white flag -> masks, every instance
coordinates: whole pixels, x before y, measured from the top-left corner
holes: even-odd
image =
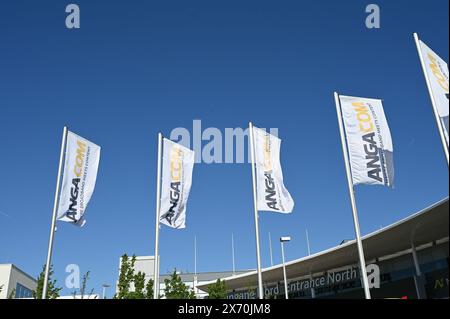
[[[340,96],[342,110],[350,158],[351,169],[353,181],[353,185],[362,184],[370,184],[392,186],[394,179],[393,156],[393,146],[389,127],[384,112],[381,100],[344,96]]]
[[[94,190],[97,176],[101,148],[95,144],[69,131],[67,136],[66,151],[63,178],[61,189],[57,214],[57,219],[63,221],[72,223],[78,226],[83,226],[85,222],[84,216],[86,208],[90,200]]]
[[[449,148],[449,72],[447,63],[443,60],[424,43],[420,39],[419,41],[421,50],[426,70],[429,80],[433,97],[437,111],[443,126],[447,144]]]
[[[194,161],[194,151],[191,150],[179,144],[173,142],[164,138],[163,147],[162,172],[160,222],[170,227],[180,229],[185,228],[186,212],[186,207],[192,182],[192,176]]]
[[[268,133],[261,129],[254,127],[254,138],[256,161],[257,185],[257,204],[259,211],[272,211],[282,213],[292,213],[294,206],[294,202],[290,194],[284,185],[283,179],[283,175],[280,162],[280,158],[281,140],[277,137]]]

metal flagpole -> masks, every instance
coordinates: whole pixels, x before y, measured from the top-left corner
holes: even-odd
[[[250,141],[249,145],[251,149],[251,159],[252,171],[253,193],[254,213],[255,227],[256,247],[257,259],[257,263],[258,285],[258,296],[260,300],[264,298],[262,279],[261,264],[260,249],[259,226],[259,220],[257,202],[256,176],[256,160],[255,153],[254,138],[253,125],[250,121],[249,126],[249,133]]]
[[[162,150],[162,146],[163,138],[161,133],[158,133],[158,149],[157,172],[157,179],[156,202],[156,216],[155,221],[156,219],[155,228],[155,245],[154,268],[154,293],[153,298],[158,300],[159,294],[159,237],[160,215],[160,207],[161,201],[160,197],[161,189],[161,180]]]
[[[47,298],[48,282],[49,274],[51,263],[52,252],[53,246],[54,236],[56,224],[56,217],[58,206],[59,201],[60,183],[60,179],[62,171],[63,165],[64,155],[66,146],[67,134],[68,130],[66,125],[63,130],[63,134],[61,146],[59,163],[55,194],[54,198],[54,202],[52,218],[50,234],[46,264],[42,296],[42,300]]]
[[[285,242],[281,241],[281,245],[282,261],[283,271],[284,285],[285,295],[285,299],[287,299],[289,298],[288,291],[287,277],[286,272],[285,260],[284,247],[284,243]]]
[[[436,122],[444,151],[446,158],[448,167],[449,165],[449,151],[447,145],[446,139],[443,126],[441,119],[437,110],[436,103],[433,93],[426,67],[422,52],[420,46],[419,38],[417,33],[414,33],[414,37],[421,64],[423,72],[427,86]]]
[[[269,231],[269,248],[270,258],[271,266],[273,266],[273,258],[272,245],[271,234]]]
[[[306,235],[307,246],[308,252],[308,256],[310,256],[311,255],[310,244],[308,231],[309,230],[305,229]],[[314,299],[316,297],[315,292],[315,290],[312,286],[311,289],[311,297]],[[312,280],[313,279],[311,269],[309,274],[310,276],[310,280]]]
[[[234,235],[233,232],[231,236],[232,252],[232,266],[233,274],[234,276],[236,271],[235,268],[235,257],[234,240]]]
[[[422,296],[422,290],[421,288],[423,287],[422,282],[422,275],[418,259],[416,248],[414,243],[411,239],[411,250],[413,258],[413,260],[415,268],[415,274],[414,279],[417,296],[418,299],[425,299],[426,297],[427,296]]]
[[[306,235],[307,245],[308,251],[308,255],[311,255],[310,245],[308,231],[306,228]]]
[[[195,234],[194,239],[194,269],[193,286],[194,292],[197,297],[197,291],[198,293],[197,287],[197,283],[198,279],[197,274],[197,238]]]
[[[342,114],[340,103],[339,96],[337,92],[335,92],[334,95],[338,119],[341,140],[344,159],[346,170],[350,199],[352,208],[355,231],[361,271],[362,281],[366,299],[371,299],[370,291],[366,269],[365,259],[363,249],[361,237],[358,217],[353,185],[350,166],[349,159],[347,151],[345,135]]]
[[[197,276],[197,238],[198,237],[194,236],[194,275]]]

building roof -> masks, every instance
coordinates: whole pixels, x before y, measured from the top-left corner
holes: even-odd
[[[222,272],[205,272],[199,273],[196,275],[193,273],[178,273],[178,274],[183,282],[189,282],[194,280],[194,276],[197,276],[197,281],[200,282],[208,281],[212,281],[216,282],[217,278],[221,278],[228,277],[233,275],[233,271],[226,271]],[[166,274],[160,276],[160,281],[163,282],[165,278],[166,279],[170,279],[170,278],[172,274]],[[249,273],[248,269],[247,271],[236,271],[235,273],[236,275]]]
[[[36,282],[37,284],[37,279],[26,273],[26,272],[19,268],[14,264],[10,263],[5,263],[7,264],[0,264],[0,266],[5,266],[10,267],[10,269],[18,272],[32,281]]]
[[[417,247],[441,239],[448,238],[449,232],[449,208],[448,197],[408,217],[372,233],[362,237],[362,241],[366,260],[373,260],[380,257],[397,253],[411,248],[411,242]],[[356,239],[344,242],[340,245],[309,256],[294,260],[286,263],[287,278],[298,278],[309,275],[311,273],[324,272],[333,269],[357,263],[358,257]],[[242,274],[223,278],[230,290],[257,285],[257,271],[252,271]],[[276,282],[283,278],[282,265],[276,265],[262,270],[263,282]],[[207,292],[208,285],[214,282],[206,282],[196,287]]]

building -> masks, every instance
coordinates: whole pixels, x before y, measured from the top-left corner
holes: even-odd
[[[13,264],[0,264],[0,299],[6,299],[10,297],[15,298],[32,298],[32,291],[36,289],[37,285],[37,281],[32,277],[21,270]]]
[[[136,258],[134,266],[134,273],[136,273],[141,272],[145,274],[145,284],[147,284],[149,280],[153,278],[154,270],[154,260],[155,260],[154,256],[136,256]],[[118,270],[120,275],[122,261],[122,257],[120,257]],[[118,292],[118,281],[117,279],[116,286],[116,295]],[[134,286],[135,285],[131,284],[130,290],[134,292]],[[131,258],[130,255],[129,258]]]
[[[233,276],[233,272],[227,271],[223,272],[206,272],[194,274],[195,273],[182,273],[178,272],[182,282],[189,287],[194,290],[195,294],[198,299],[202,299],[207,298],[208,294],[207,291],[198,290],[197,286],[210,282],[215,282],[219,279],[228,277]],[[164,279],[170,279],[172,274],[160,275],[160,294],[164,295],[165,288]],[[249,271],[236,271],[234,275],[243,274]]]
[[[71,295],[61,296],[56,299],[101,299],[99,294],[95,294],[85,295],[75,294],[77,295]]]
[[[180,277],[183,283],[192,289],[193,289],[196,295],[199,299],[207,297],[207,292],[198,290],[195,286],[202,285],[208,282],[215,281],[220,278],[228,277],[233,275],[233,272],[229,271],[221,272],[208,272],[193,274],[195,273],[186,273],[177,271],[177,273]],[[141,272],[145,274],[145,283],[147,284],[148,281],[154,277],[154,256],[136,256],[134,268],[135,273]],[[160,292],[161,296],[164,296],[165,287],[164,280],[170,278],[172,274],[165,274],[160,276],[159,280],[160,284]],[[237,271],[234,274],[236,275],[246,273],[249,271]],[[120,257],[119,264],[119,273],[122,259]],[[135,288],[131,285],[130,289],[132,292]],[[117,282],[116,284],[116,294],[118,291]]]
[[[366,262],[372,268],[371,278],[375,280],[372,284],[379,280],[379,288],[371,288],[372,298],[449,298],[449,204],[447,198],[423,210],[382,229],[367,235],[362,238]],[[355,240],[350,240],[330,249],[286,263],[289,297],[298,299],[307,298],[364,298],[358,266],[358,254]],[[227,286],[229,299],[256,298],[257,276],[256,270],[242,274],[223,278]],[[277,265],[262,270],[263,284],[266,298],[284,298],[283,265]],[[212,282],[200,283],[196,287],[205,292]]]

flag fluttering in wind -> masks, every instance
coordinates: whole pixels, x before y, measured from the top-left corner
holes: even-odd
[[[160,222],[170,227],[180,229],[185,228],[186,214],[186,207],[192,183],[192,177],[194,161],[194,151],[172,141],[164,138],[163,143],[162,173],[161,196]]]
[[[394,180],[393,147],[390,131],[384,112],[381,100],[355,97],[343,96],[339,95],[340,100],[350,161],[353,185],[361,184],[382,185],[392,187]]]
[[[186,227],[186,207],[192,183],[192,176],[195,157],[194,151],[163,137],[160,132],[158,135],[158,150],[156,206],[155,243],[154,272],[153,276],[154,284],[154,289],[153,293],[154,299],[159,298],[159,237],[160,223],[175,229],[182,229]]]
[[[254,138],[256,163],[257,184],[258,211],[270,211],[282,213],[291,213],[294,207],[294,202],[290,194],[284,185],[282,169],[280,162],[281,139],[261,129],[254,127]]]
[[[68,222],[78,226],[83,226],[85,222],[84,216],[85,211],[93,193],[95,186],[100,157],[100,152],[101,148],[97,145],[69,131],[67,137],[66,151],[63,177],[57,214],[57,220]]]
[[[69,131],[67,127],[64,127],[61,145],[56,186],[49,240],[42,293],[42,299],[47,299],[48,283],[56,224],[57,220],[71,223],[78,226],[83,226],[85,222],[84,216],[86,208],[94,191],[99,163],[101,147]],[[63,180],[61,184],[61,176],[63,176]]]
[[[283,213],[291,213],[294,207],[294,201],[284,185],[280,159],[281,140],[277,137],[268,133],[261,129],[254,127],[252,123],[249,123],[249,143],[251,159],[254,210],[255,230],[257,265],[258,287],[257,291],[259,300],[264,298],[264,292],[262,276],[262,270],[260,249],[259,228],[259,211],[271,211]]]
[[[417,34],[414,34],[417,48],[421,62],[430,97],[438,126],[447,160],[448,164],[449,156],[448,152],[449,144],[449,73],[448,64],[442,59],[430,48],[422,41],[419,38]]]
[[[360,228],[354,189],[354,185],[361,184],[392,186],[394,178],[393,159],[393,146],[390,132],[384,112],[381,100],[347,96],[342,96],[335,92],[334,95],[338,120],[341,141],[353,218],[363,287],[366,299],[371,299],[365,259],[361,236]]]

